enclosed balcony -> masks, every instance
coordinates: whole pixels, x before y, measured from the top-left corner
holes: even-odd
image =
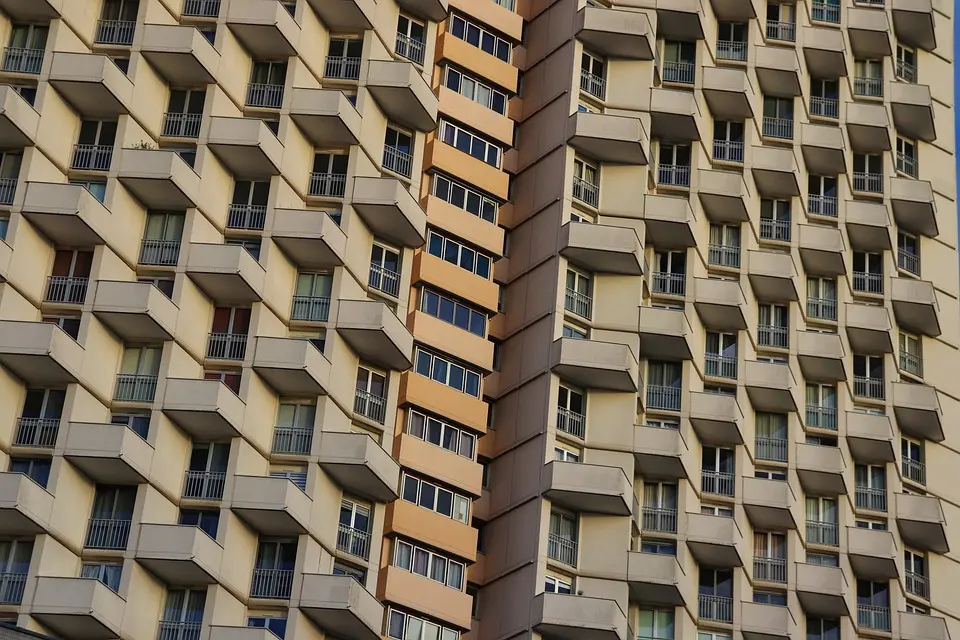
[[[102,581],[92,578],[56,577],[38,577],[30,614],[47,628],[64,638],[83,640],[114,640],[122,637],[121,630],[125,612],[126,602]]]
[[[46,533],[52,515],[54,496],[23,473],[0,472],[0,536],[32,536]]]
[[[352,640],[379,640],[383,615],[383,605],[355,579],[351,576],[307,573],[303,575],[299,607],[302,613],[321,629],[331,635]]]
[[[253,370],[283,396],[294,397],[302,397],[324,395],[329,387],[330,363],[310,340],[296,338],[257,337],[253,363]]]
[[[165,414],[193,438],[200,441],[211,441],[240,436],[245,410],[245,404],[235,393],[219,380],[210,380],[167,378],[162,408]]]
[[[942,413],[937,390],[933,386],[899,382],[893,382],[893,403],[898,425],[903,432],[918,438],[939,442],[943,441],[944,437],[942,418]]]
[[[133,98],[133,83],[121,69],[106,55],[60,51],[53,54],[50,70],[50,82],[64,99],[74,107],[83,116],[91,118],[115,118],[129,113]]]
[[[759,361],[745,361],[745,385],[747,393],[755,410],[763,411],[791,413],[797,410],[797,405],[793,392],[796,387],[796,381],[788,365]]]
[[[391,502],[397,498],[397,490],[399,483],[399,467],[396,461],[367,434],[328,432],[321,433],[319,453],[319,463],[322,469],[343,488],[351,493],[380,502]]]
[[[567,143],[587,156],[598,161],[617,164],[640,165],[647,164],[649,143],[640,118],[588,112],[577,112],[568,117],[567,124]]]
[[[119,167],[119,180],[129,191],[149,209],[164,210],[182,210],[196,207],[200,193],[200,177],[183,159],[178,152],[170,150],[123,149],[120,156]]]
[[[684,606],[687,598],[692,597],[692,578],[685,574],[675,556],[653,554],[638,552],[629,552],[627,560],[627,581],[629,585],[631,599],[651,605]]]
[[[596,6],[586,6],[577,13],[574,25],[575,37],[592,51],[607,57],[637,60],[653,60],[655,56],[656,36],[645,13],[613,9]]]
[[[797,473],[804,490],[810,494],[827,495],[833,496],[846,494],[846,486],[844,476],[846,466],[840,449],[836,447],[821,446],[812,444],[796,443],[796,451]]]
[[[541,492],[552,502],[578,512],[625,516],[631,514],[633,489],[631,482],[620,467],[605,466],[581,463],[553,461],[545,465],[540,477]]]
[[[397,178],[384,178],[357,177],[354,181],[352,204],[355,210],[369,227],[378,235],[406,246],[418,247],[423,244],[426,234],[426,215],[412,194]]]
[[[733,518],[695,513],[687,513],[687,545],[697,562],[704,566],[723,568],[743,566],[742,553],[744,549],[743,535]]]
[[[555,374],[578,386],[613,391],[635,392],[640,386],[638,361],[630,349],[626,344],[569,338],[560,338],[553,342],[550,352],[550,368]]]
[[[154,458],[154,448],[126,425],[71,422],[67,431],[64,457],[96,483],[107,485],[128,485],[147,483]]]
[[[690,422],[698,436],[705,443],[717,445],[730,444],[734,445],[743,443],[741,424],[743,416],[735,395],[718,394],[703,392],[690,392]]]
[[[187,274],[206,295],[220,305],[242,305],[261,301],[265,279],[265,270],[259,263],[244,247],[235,245],[191,243],[186,268]]]
[[[49,183],[29,181],[26,185],[22,213],[26,218],[55,244],[63,246],[88,246],[105,244],[105,240],[116,225],[111,213],[91,192],[81,185],[61,183]]]
[[[766,530],[778,530],[797,529],[797,524],[795,514],[797,500],[792,491],[788,482],[783,481],[749,477],[744,477],[742,494],[744,507],[748,518],[755,528]],[[781,563],[776,567],[771,567],[777,575],[786,575],[786,565]]]
[[[858,578],[885,582],[899,578],[899,572],[897,566],[899,555],[892,532],[858,527],[848,527],[847,533],[848,543],[848,556],[852,567]]]
[[[184,26],[159,24],[145,24],[142,31],[141,50],[144,57],[172,86],[183,87],[203,86],[214,82],[220,63],[220,54],[206,37],[191,25]]]
[[[796,563],[796,589],[801,606],[806,614],[813,617],[830,618],[836,618],[850,615],[847,605],[847,593],[850,588],[841,568],[815,564]]]
[[[180,525],[144,523],[140,525],[139,535],[135,546],[135,558],[140,564],[166,584],[193,587],[200,587],[217,583],[223,558],[223,548],[201,528],[190,525]]]
[[[263,120],[256,118],[245,118],[214,116],[209,119],[208,146],[232,174],[252,179],[265,179],[279,174],[284,148],[280,141]],[[283,6],[278,4],[278,10],[289,16]]]
[[[337,323],[337,332],[362,359],[395,370],[406,370],[412,365],[413,338],[410,332],[385,303],[371,300],[340,300],[339,305]]]
[[[5,320],[0,322],[0,364],[19,378],[33,387],[61,387],[78,382],[85,350],[72,338],[55,324],[40,322],[28,322]]]
[[[295,536],[307,533],[312,505],[310,497],[289,479],[285,477],[274,477],[238,475],[234,478],[233,495],[230,508],[253,529],[262,535],[271,536]]]
[[[581,596],[571,594],[541,593],[534,598],[530,605],[531,622],[534,629],[545,636],[559,640],[626,640],[628,626],[626,618],[616,600]]]

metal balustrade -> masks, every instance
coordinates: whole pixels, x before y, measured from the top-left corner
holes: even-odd
[[[795,42],[796,38],[796,24],[793,22],[767,20],[766,25],[766,38],[786,42]]]
[[[854,271],[853,278],[853,287],[854,291],[879,295],[883,293],[883,285],[882,274],[869,272],[858,271]]]
[[[857,509],[862,509],[879,512],[887,512],[887,493],[885,488],[879,488],[860,486],[855,486],[855,504]]]
[[[788,220],[784,220],[768,218],[761,218],[760,223],[760,239],[789,242],[791,238],[791,222]]]
[[[863,172],[854,172],[853,186],[852,190],[867,193],[883,194],[883,174]]]
[[[713,140],[713,156],[714,160],[738,163],[743,163],[744,155],[744,146],[742,141],[734,140]]]
[[[705,356],[705,373],[709,376],[733,379],[737,379],[737,358],[734,356],[725,356],[718,354],[707,353]]]
[[[837,321],[837,302],[835,299],[817,298],[808,298],[806,304],[806,310],[808,317],[824,320]]]
[[[586,70],[581,69],[581,74],[580,89],[600,99],[603,100],[605,96],[605,79],[595,75]]]
[[[865,376],[854,376],[854,396],[881,400],[885,398],[884,389],[884,380],[882,379]]]
[[[340,174],[324,172],[311,172],[308,188],[308,195],[314,197],[325,197],[340,198],[344,197],[346,184],[346,174]]]
[[[753,576],[755,580],[778,583],[787,583],[787,571],[785,558],[766,556],[754,555],[753,568]]]
[[[249,230],[258,231],[263,230],[265,222],[267,207],[264,205],[259,205],[240,203],[231,203],[228,209],[227,228],[239,230]]]
[[[388,145],[384,147],[384,153],[382,165],[384,169],[388,170],[408,178],[411,176],[413,161],[412,155],[399,148]]]
[[[828,118],[839,118],[839,100],[835,97],[812,96],[810,99],[810,109],[811,115]]]
[[[250,592],[251,598],[289,599],[294,575],[294,570],[278,569],[254,568]]]
[[[718,59],[722,60],[739,61],[747,61],[747,51],[748,43],[744,41],[718,40],[716,54]]]
[[[922,377],[923,373],[922,358],[918,355],[901,349],[899,355],[899,365],[901,370],[917,377]]]
[[[915,65],[906,61],[898,58],[895,63],[895,74],[897,78],[905,82],[914,84],[917,83],[917,70]]]
[[[681,296],[685,295],[685,282],[686,276],[682,273],[677,273],[657,271],[652,274],[652,288],[654,293],[666,295]]]
[[[827,196],[816,194],[808,194],[808,212],[813,215],[817,215],[834,218],[838,217],[838,202],[836,196]]]
[[[709,470],[701,470],[701,490],[707,493],[725,496],[734,496],[734,474],[729,472],[724,472]]]
[[[929,600],[929,580],[927,576],[911,571],[905,570],[905,583],[906,591],[911,594],[927,600]]]
[[[815,21],[837,24],[840,24],[840,9],[839,4],[831,4],[822,0],[813,0],[811,7],[811,19]]]
[[[21,603],[25,587],[27,576],[27,572],[0,572],[0,605],[18,605]]]
[[[836,407],[807,404],[805,409],[806,417],[805,424],[809,427],[832,430],[837,430],[837,411]]]
[[[98,22],[95,40],[97,44],[128,46],[133,43],[136,25],[136,21],[118,20],[105,20],[101,19]]]
[[[681,411],[681,398],[682,390],[679,386],[653,385],[647,384],[647,409],[652,410]]]
[[[127,519],[103,518],[90,518],[85,541],[85,547],[90,549],[113,550],[122,550],[126,549],[131,527],[131,520]]]
[[[676,508],[650,507],[644,506],[642,509],[642,518],[641,527],[642,531],[670,533],[676,533],[677,529],[678,513]]]
[[[368,282],[370,286],[386,294],[398,298],[400,281],[400,274],[375,264],[371,264]]]
[[[397,33],[395,49],[397,54],[419,65],[423,65],[425,53],[425,46],[424,42],[414,39],[402,33]]]
[[[792,140],[794,133],[794,124],[792,119],[764,116],[762,120],[762,135],[766,137],[787,140]]]
[[[354,411],[355,413],[370,419],[379,424],[384,424],[386,415],[386,400],[385,398],[357,388],[355,394]]]
[[[587,181],[581,178],[574,176],[573,181],[573,187],[572,194],[574,198],[592,207],[597,208],[599,201],[599,185]]]
[[[296,321],[315,322],[324,322],[328,321],[331,302],[331,297],[313,296],[293,296],[293,300],[291,314],[291,319]]]
[[[883,96],[883,82],[882,78],[856,76],[854,79],[854,95],[866,97],[874,97],[878,98]]]
[[[60,418],[22,417],[18,417],[17,422],[17,428],[13,444],[19,446],[42,448],[51,448],[55,447],[58,435]]]
[[[89,279],[85,277],[49,276],[44,301],[65,304],[81,304],[84,302],[88,287]]]
[[[199,640],[202,626],[202,622],[170,621],[160,621],[157,640]]]
[[[198,470],[187,470],[185,473],[185,479],[182,497],[189,499],[212,500],[219,500],[222,498],[226,475],[225,472]]]
[[[5,47],[3,59],[3,71],[13,73],[19,73],[35,75],[40,73],[44,57],[44,50],[18,47]]]
[[[248,336],[246,334],[230,333],[209,333],[206,354],[206,358],[225,360],[235,360],[242,361],[245,356]]]
[[[131,402],[152,403],[154,399],[157,386],[158,375],[131,374],[126,374],[122,373],[117,376],[114,400],[122,402]]]
[[[262,108],[279,109],[282,105],[284,90],[284,86],[270,83],[248,83],[246,97],[246,106],[258,108]]]
[[[365,559],[369,559],[370,547],[370,533],[366,531],[340,523],[338,532],[337,545],[338,550],[342,551],[351,555]]]
[[[565,291],[565,300],[564,304],[565,310],[587,319],[591,318],[592,308],[592,297],[568,288]]]
[[[576,566],[578,542],[574,540],[551,532],[548,537],[548,547],[547,554],[549,558],[559,561],[570,566]]]
[[[311,452],[313,437],[313,429],[308,427],[282,426],[276,426],[274,430],[274,435],[272,447],[272,453],[283,454],[305,455]]]
[[[164,115],[164,121],[162,135],[166,137],[193,138],[199,137],[202,120],[202,114],[196,113],[166,112]]]
[[[917,158],[914,156],[905,154],[902,152],[897,152],[896,157],[896,170],[911,177],[916,178],[918,177],[918,167]]]
[[[185,0],[182,12],[182,15],[188,17],[218,17],[220,6],[220,0]]]
[[[858,626],[881,631],[890,631],[891,627],[890,614],[890,608],[883,606],[867,605],[858,603],[857,608]]]
[[[774,348],[787,349],[789,346],[789,329],[785,327],[773,325],[762,324],[758,326],[757,338],[759,345]]]
[[[324,76],[331,79],[352,80],[358,80],[360,74],[361,58],[357,57],[331,56],[326,59]]]
[[[918,484],[925,485],[925,465],[923,462],[909,458],[902,458],[902,475],[909,480]]]
[[[17,183],[17,178],[0,178],[0,205],[12,205],[15,198]]]
[[[658,177],[657,181],[659,185],[663,186],[690,187],[690,166],[685,165],[665,164],[659,164],[657,173]]]
[[[74,146],[74,151],[71,164],[71,168],[75,170],[94,171],[108,171],[111,165],[113,145],[100,145],[78,144]]]
[[[693,84],[695,80],[695,73],[696,67],[695,63],[682,61],[664,61],[662,67],[662,78],[664,82],[669,82],[683,84]]]
[[[150,266],[176,266],[179,256],[180,244],[180,240],[164,240],[144,239],[141,245],[141,249],[139,259],[139,264]]]
[[[755,437],[755,455],[757,459],[769,461],[783,462],[787,462],[787,440],[783,438],[776,438],[761,436]]]
[[[585,415],[563,407],[557,407],[557,429],[581,439],[585,437]]]
[[[740,246],[735,246],[710,243],[708,249],[708,263],[712,265],[733,268],[740,268]]]
[[[918,276],[920,275],[920,256],[901,248],[898,251],[898,268],[902,269]]]
[[[733,606],[731,597],[703,594],[699,594],[698,599],[698,608],[699,618],[703,620],[719,622],[732,623],[732,614]]]
[[[812,544],[835,547],[839,545],[839,531],[838,524],[834,522],[818,521],[806,520],[806,540],[807,544]]]

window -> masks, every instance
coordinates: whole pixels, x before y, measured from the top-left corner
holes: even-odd
[[[56,444],[61,416],[65,398],[65,391],[60,389],[27,389],[25,398],[17,424],[17,430],[12,444],[21,446],[53,448]]]
[[[687,84],[693,84],[695,75],[696,43],[692,42],[665,40],[663,47],[663,58],[662,65],[664,82],[669,82]]]
[[[733,512],[732,508],[723,506],[707,504],[701,504],[700,513],[706,515],[710,515],[720,517],[733,517]]]
[[[74,340],[78,339],[79,330],[81,321],[79,316],[58,315],[56,316],[42,316],[42,322],[54,324],[61,328],[64,332],[71,336]]]
[[[897,267],[916,276],[920,276],[920,261],[919,250],[920,244],[917,237],[907,233],[899,231],[897,241]]]
[[[786,583],[786,537],[785,533],[754,531],[754,579],[769,582]]]
[[[89,251],[67,250],[56,250],[45,296],[45,301],[64,304],[81,305],[86,297],[88,282],[92,267],[93,253]]]
[[[461,429],[452,426],[433,417],[415,410],[410,410],[407,431],[412,436],[448,450],[468,459],[474,459],[476,436]]]
[[[857,518],[855,522],[856,528],[875,530],[880,531],[887,531],[888,529],[886,521],[863,519],[865,518]]]
[[[795,39],[796,20],[795,13],[795,6],[788,4],[784,4],[773,2],[768,2],[766,14],[767,21],[766,26],[766,37],[770,39],[793,42]]]
[[[82,564],[80,577],[85,578],[90,578],[98,580],[116,593],[119,589],[122,571],[122,563],[108,562],[85,562]]]
[[[758,310],[758,345],[764,347],[787,349],[789,345],[789,307],[781,305],[760,304]]]
[[[826,118],[839,118],[839,84],[837,80],[833,80],[811,79],[811,88],[810,109],[811,115]]]
[[[593,96],[602,100],[605,96],[605,72],[606,64],[604,60],[584,50],[581,55],[581,80],[580,89]]]
[[[700,618],[704,618],[717,621],[732,621],[732,585],[733,575],[730,569],[701,568],[699,574]]]
[[[552,576],[548,575],[545,578],[545,582],[544,591],[547,593],[568,594],[572,594],[572,586],[570,581]]]
[[[747,39],[748,25],[744,23],[720,22],[718,26],[717,58],[721,60],[729,60],[739,62],[745,62],[747,58]]]
[[[753,602],[761,604],[776,606],[786,606],[787,604],[786,593],[778,591],[754,590],[753,598]]]
[[[0,205],[12,205],[14,200],[18,180],[22,161],[22,154],[18,152],[0,152]]]
[[[4,576],[0,591],[6,604],[18,605],[22,598],[33,552],[33,539],[0,540],[0,575]],[[16,618],[12,622],[16,622]]]
[[[890,595],[888,582],[875,582],[858,578],[857,585],[858,626],[881,630],[890,630]]]
[[[148,403],[153,402],[162,353],[162,347],[141,347],[125,347],[114,393],[114,399],[118,401]]]
[[[736,269],[740,267],[740,227],[736,225],[730,225],[710,224],[710,230],[708,263],[712,265]]]
[[[826,619],[807,617],[806,622],[807,640],[840,640],[840,628],[839,621],[834,619]]]
[[[810,214],[833,218],[837,217],[837,177],[821,176],[810,174],[808,178],[808,210]]]
[[[333,567],[332,574],[335,575],[345,575],[353,578],[361,585],[365,585],[366,581],[366,569],[358,568],[340,561],[336,560]]]
[[[733,449],[709,446],[702,446],[702,453],[701,475],[702,483],[702,491],[713,494],[734,496],[734,453]]]
[[[425,619],[391,608],[388,613],[387,629],[386,633],[387,637],[399,640],[456,640],[460,637],[458,631],[436,624]]]
[[[735,379],[737,374],[737,338],[735,334],[712,332],[708,332],[706,338],[706,359],[705,374],[711,376]]]
[[[557,510],[551,510],[550,517],[547,554],[550,558],[571,566],[576,566],[577,557],[578,521],[575,515]]]
[[[919,484],[925,484],[925,472],[923,442],[905,437],[901,437],[901,457],[903,478]]]
[[[476,398],[480,398],[480,385],[481,377],[480,373],[468,369],[461,365],[417,347],[415,361],[415,368],[417,373],[426,377]]]
[[[478,26],[458,15],[454,14],[450,16],[451,26],[450,31],[453,36],[463,40],[505,62],[510,62],[512,48],[509,42]]]
[[[877,154],[868,154],[854,153],[853,157],[854,181],[853,190],[856,192],[883,193],[883,165],[882,156]]]
[[[444,83],[446,87],[502,115],[506,114],[508,98],[504,92],[494,89],[459,70],[448,65],[444,70]]]
[[[836,554],[808,552],[806,555],[806,563],[822,566],[839,567],[839,558]]]
[[[502,150],[500,146],[445,120],[440,121],[440,139],[444,142],[475,158],[496,168],[500,168]]]
[[[404,472],[402,484],[402,498],[407,501],[463,523],[469,524],[470,499],[449,490],[405,473]]]
[[[432,182],[434,195],[445,202],[471,213],[491,223],[496,223],[498,208],[498,202],[471,188],[440,174],[434,174]]]
[[[924,554],[910,549],[904,549],[904,565],[906,589],[908,593],[925,599],[929,599],[928,579],[926,569],[926,559]]]
[[[859,59],[855,60],[854,79],[854,95],[875,98],[883,97],[883,60]]]
[[[146,441],[149,431],[150,417],[150,413],[135,413],[119,414],[115,413],[111,415],[111,424],[121,424],[126,426]]]
[[[838,530],[838,519],[837,500],[833,498],[811,496],[807,496],[805,502],[807,539],[809,543],[831,546],[839,545]]]
[[[431,316],[458,327],[482,338],[486,336],[486,314],[475,310],[462,303],[428,289],[422,289],[420,310]]]
[[[392,125],[387,125],[385,133],[383,164],[383,168],[409,178],[412,170],[412,149],[413,139],[411,134]]]
[[[794,116],[792,99],[778,98],[765,96],[763,103],[763,112],[762,133],[764,137],[789,140],[793,138]]]
[[[907,140],[898,136],[896,143],[896,170],[901,173],[916,178],[918,174],[917,143],[914,141]]]
[[[833,430],[837,430],[837,398],[836,387],[829,385],[824,385],[813,383],[806,383],[806,426]]]
[[[370,272],[368,281],[370,286],[388,295],[396,297],[399,293],[400,275],[400,256],[399,251],[380,243],[375,242],[372,246]]]
[[[898,80],[910,83],[917,83],[917,55],[915,49],[897,43],[895,73]]]
[[[591,317],[592,300],[592,277],[584,273],[568,267],[566,271],[565,309],[583,318],[588,319]]]
[[[654,258],[654,270],[652,278],[652,285],[653,293],[657,294],[683,296],[685,291],[685,271],[686,253],[682,251],[656,251]]]
[[[855,354],[853,359],[854,363],[854,396],[879,399],[884,399],[884,364],[882,356],[867,356]]]
[[[887,511],[886,502],[886,468],[882,465],[870,465],[856,464],[855,469],[855,502],[856,508],[883,512]]]
[[[589,339],[589,334],[588,330],[568,324],[564,324],[562,328],[562,337],[577,339]]]
[[[140,264],[154,266],[175,266],[178,260],[180,243],[185,219],[184,214],[150,213],[147,217],[146,226],[139,259]]]
[[[492,274],[492,258],[461,243],[451,239],[431,229],[428,233],[427,246],[428,253],[442,259],[482,278],[489,279]]]
[[[464,582],[465,570],[465,564],[447,558],[441,555],[402,540],[397,540],[395,544],[394,561],[395,566],[430,579],[462,592]]]
[[[786,481],[786,473],[781,471],[766,470],[760,469],[756,469],[754,473],[754,477],[760,479],[764,479],[778,481]]]
[[[647,373],[647,410],[676,411],[681,411],[682,365],[676,362],[649,361]]]
[[[426,29],[423,23],[407,16],[401,14],[398,18],[397,32],[396,53],[419,65],[424,63],[425,33]]]
[[[691,149],[690,145],[660,143],[658,153],[657,183],[661,185],[684,187],[688,187],[690,183],[690,169]]]
[[[807,277],[807,295],[806,312],[808,317],[822,320],[835,321],[837,317],[837,299],[836,280],[829,278],[815,278]]]
[[[51,462],[50,458],[32,458],[10,457],[9,470],[12,473],[21,473],[29,477],[39,485],[46,488],[49,477]]]
[[[110,168],[112,153],[116,135],[117,123],[112,121],[84,120],[81,124],[79,135],[74,151],[71,167],[73,169],[89,171],[106,171]]]
[[[637,638],[645,640],[673,640],[675,636],[675,613],[674,609],[639,609],[639,622]]]
[[[561,384],[558,389],[558,406],[557,429],[582,439],[585,434],[585,396],[582,392]]]
[[[182,509],[179,516],[179,524],[184,525],[191,525],[195,526],[208,534],[211,538],[216,539],[218,530],[220,511],[216,510]]]
[[[570,216],[570,221],[577,223],[594,224],[596,221],[594,216],[582,212],[576,211],[571,211]]]
[[[922,378],[923,373],[922,368],[922,343],[920,337],[900,331],[899,334],[899,367],[902,373],[906,373],[918,378]]]
[[[789,242],[791,238],[790,200],[781,200],[761,199],[760,239],[784,242]]]
[[[259,616],[249,616],[247,619],[247,627],[265,628],[269,630],[275,635],[282,640],[285,635],[287,620],[285,617],[278,617],[263,615]]]
[[[558,444],[554,446],[554,461],[577,463],[580,462],[580,454],[579,450],[575,451],[563,445]]]
[[[204,371],[204,380],[219,380],[236,394],[240,394],[240,389],[242,374],[228,371]]]
[[[743,130],[744,126],[742,122],[732,122],[716,120],[714,126],[713,159],[719,161],[735,162],[739,163],[743,162]]]
[[[756,436],[755,441],[755,455],[758,460],[763,460],[781,462],[787,461],[787,442],[788,422],[786,414],[780,414],[757,412],[755,423]]]

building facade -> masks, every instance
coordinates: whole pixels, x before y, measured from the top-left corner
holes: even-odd
[[[0,0],[0,486],[0,619],[65,640],[369,640],[545,639],[574,640],[772,640],[868,637],[947,640],[960,619],[950,591],[960,578],[947,526],[960,516],[951,470],[960,459],[948,423],[960,415],[960,382],[951,380],[960,331],[953,113],[953,7],[947,0],[295,0]]]

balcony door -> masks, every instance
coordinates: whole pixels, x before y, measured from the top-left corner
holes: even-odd
[[[189,464],[189,471],[216,473],[226,473],[230,451],[230,443],[194,443]]]
[[[186,627],[196,625],[197,633],[199,633],[199,626],[202,622],[207,591],[205,587],[201,589],[179,589],[169,591],[164,608],[162,623],[170,623],[166,626],[182,626]],[[160,638],[164,640],[168,638],[180,640],[186,640],[193,636],[189,634],[165,634],[161,633]]]

